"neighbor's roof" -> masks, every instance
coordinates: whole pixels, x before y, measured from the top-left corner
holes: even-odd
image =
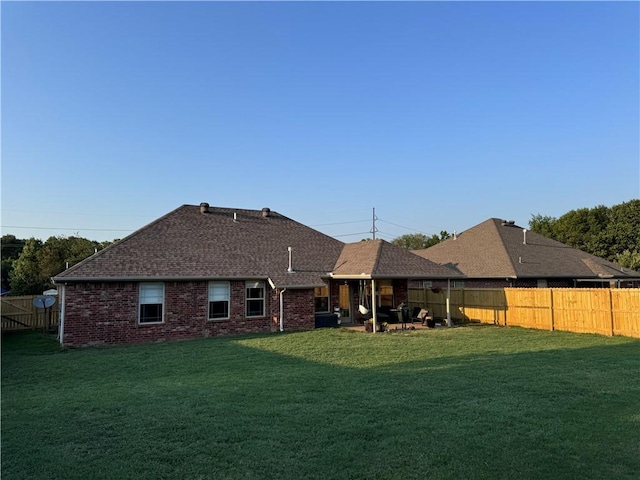
[[[346,244],[331,274],[335,278],[413,278],[417,279],[426,278],[460,278],[464,276],[453,269],[416,256],[406,249],[399,247],[382,240],[372,240]]]
[[[209,207],[208,213],[200,213],[200,206],[184,205],[54,277],[55,282],[94,281],[105,280],[118,281],[208,279],[269,279],[278,287],[307,287],[323,285],[321,278],[328,276],[342,250],[344,243],[272,211],[266,218],[261,210],[250,210]],[[293,273],[288,273],[289,261],[288,247],[292,247],[292,261]]]
[[[535,278],[614,279],[638,278],[640,273],[629,269],[624,269],[616,264],[530,231],[526,231],[526,244],[523,229],[512,222],[492,218],[465,231],[454,238],[450,238],[427,249],[412,251],[417,255],[435,262],[455,267],[469,278]]]

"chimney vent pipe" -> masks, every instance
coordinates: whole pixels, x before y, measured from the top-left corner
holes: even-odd
[[[292,247],[289,246],[288,249],[288,255],[289,263],[287,271],[289,273],[293,273],[292,262]]]

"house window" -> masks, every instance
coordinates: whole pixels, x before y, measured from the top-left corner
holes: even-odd
[[[387,306],[391,307],[394,305],[394,301],[393,284],[392,280],[380,280],[377,286],[378,294],[378,306]]]
[[[464,288],[464,281],[460,280],[451,280],[450,284],[451,288]]]
[[[139,289],[139,323],[143,324],[154,323],[163,323],[164,287],[164,283],[141,283]]]
[[[209,292],[208,296],[209,300],[208,317],[211,320],[228,319],[229,317],[230,287],[228,282],[209,282]]]
[[[265,289],[264,282],[246,282],[246,317],[253,317],[264,316],[265,312]]]
[[[318,287],[314,288],[315,306],[315,313],[325,312],[329,312],[329,295],[328,286],[324,285],[326,286]]]

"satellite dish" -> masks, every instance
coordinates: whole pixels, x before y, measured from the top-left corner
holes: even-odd
[[[44,308],[42,309],[48,308],[55,304],[56,300],[54,297],[50,296],[40,296],[33,299],[33,305],[37,308]]]

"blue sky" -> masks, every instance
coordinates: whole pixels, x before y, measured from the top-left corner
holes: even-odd
[[[534,213],[557,217],[576,208],[614,205],[640,197],[640,11],[638,2],[66,2],[1,2],[2,78],[2,233],[24,238],[77,235],[96,240],[120,238],[183,204],[207,202],[214,206],[254,209],[269,208],[346,242],[369,238],[374,207],[379,238],[389,240],[408,233],[460,232],[491,217],[510,219],[525,227]]]

